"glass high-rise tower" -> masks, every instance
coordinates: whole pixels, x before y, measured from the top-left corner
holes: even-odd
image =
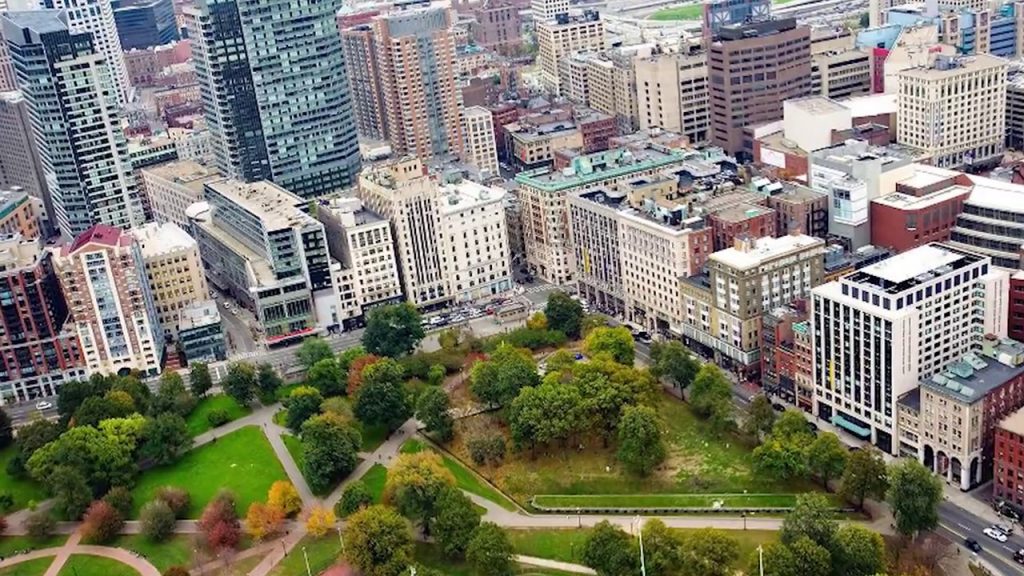
[[[207,123],[219,148],[216,158],[219,168],[230,176],[245,180],[269,179],[285,189],[306,198],[319,196],[354,184],[360,164],[356,129],[335,15],[341,0],[197,0],[194,6],[186,9],[195,65],[202,92]]]

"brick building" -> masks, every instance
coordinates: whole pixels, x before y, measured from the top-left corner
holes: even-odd
[[[578,129],[580,130],[583,142],[583,150],[585,154],[607,150],[609,146],[609,139],[618,136],[618,125],[616,119],[611,115],[587,109],[577,109],[574,114]]]
[[[754,238],[777,237],[776,215],[774,210],[754,204],[741,203],[734,206],[709,214],[707,220],[712,229],[713,247],[715,251],[725,250],[733,247],[737,238]]]
[[[798,351],[795,346],[796,326],[808,319],[805,301],[799,301],[789,306],[766,311],[762,318],[761,367],[761,385],[764,390],[780,397],[789,402],[797,404],[797,375]],[[803,360],[809,362],[809,356]]]
[[[764,202],[768,207],[775,211],[775,221],[776,233],[781,236],[797,230],[801,233],[821,238],[826,238],[828,233],[828,196],[801,185],[792,185],[785,183],[781,192],[769,195]]]
[[[995,432],[993,499],[996,503],[1004,503],[1019,514],[1024,510],[1024,407],[1002,420],[998,425]]]
[[[963,174],[935,177],[929,174],[919,173],[912,178],[896,183],[896,191],[871,201],[870,214],[872,245],[900,252],[932,242],[939,242],[948,240],[973,186],[969,177]]]

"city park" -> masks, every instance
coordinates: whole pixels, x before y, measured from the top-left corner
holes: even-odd
[[[557,291],[522,327],[482,338],[455,327],[429,336],[437,343],[428,352],[420,314],[406,303],[371,311],[361,345],[335,354],[324,339],[308,339],[296,353],[305,371],[301,382],[285,382],[270,365],[234,363],[217,387],[203,363],[163,375],[154,391],[134,377],[101,377],[64,384],[58,402],[60,421],[32,421],[13,437],[8,419],[0,425],[2,531],[0,576],[312,575],[361,573],[366,575],[433,574],[499,576],[518,574],[673,574],[705,576],[736,574],[814,575],[941,574],[946,545],[928,532],[936,526],[942,484],[916,461],[888,465],[871,449],[850,451],[832,433],[816,433],[799,412],[777,413],[762,395],[740,412],[733,402],[731,383],[716,366],[702,363],[678,342],[653,343],[649,362],[638,362],[631,331],[584,312],[578,302]]]

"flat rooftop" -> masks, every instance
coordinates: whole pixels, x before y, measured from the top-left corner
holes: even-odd
[[[154,257],[183,250],[198,249],[196,240],[175,223],[163,223],[151,222],[130,230],[138,242],[144,258]]]
[[[191,303],[186,307],[180,310],[178,318],[179,330],[188,330],[208,326],[212,324],[219,324],[221,319],[217,305],[214,300],[206,299],[208,300],[199,300]]]
[[[441,185],[440,190],[443,198],[439,206],[439,212],[444,213],[453,213],[476,208],[497,202],[502,202],[506,192],[500,188],[486,186],[463,178],[460,182]]]
[[[682,151],[674,150],[655,145],[639,149],[619,148],[573,158],[571,165],[563,170],[555,171],[545,168],[518,173],[515,179],[519,184],[551,191],[556,191],[589,184],[596,184],[606,179],[622,177],[638,171],[665,167],[682,162],[686,156]]]
[[[973,253],[958,250],[946,245],[932,243],[893,256],[882,261],[865,267],[843,280],[851,283],[872,286],[882,289],[890,294],[897,294],[939,276],[949,274],[958,269],[984,259]]]
[[[204,183],[223,179],[222,175],[215,169],[189,160],[180,160],[151,166],[142,169],[142,171],[160,178],[183,185],[190,189],[201,191]]]
[[[916,210],[926,208],[946,201],[957,197],[969,194],[971,189],[967,187],[958,185],[954,185],[936,192],[922,196],[915,196],[898,192],[891,193],[884,196],[871,201],[880,205],[906,210]]]
[[[770,213],[774,213],[774,210],[763,206],[747,203],[741,203],[730,207],[722,209],[714,213],[715,218],[726,222],[735,223],[762,216]]]
[[[914,174],[910,177],[899,181],[898,183],[907,186],[915,188],[923,188],[934,185],[953,178],[962,174],[961,172],[942,168],[925,164],[914,164]]]
[[[896,114],[898,110],[898,98],[896,93],[881,93],[869,95],[852,97],[839,101],[839,103],[849,109],[851,113],[851,117],[855,118],[888,114]]]
[[[967,203],[974,206],[1013,213],[1024,213],[1024,185],[978,176],[968,175],[974,185]]]
[[[786,103],[802,111],[812,114],[824,114],[847,111],[849,109],[836,101],[822,96],[810,96],[801,98],[788,100]]]
[[[933,60],[928,67],[917,67],[899,71],[898,76],[902,77],[932,80],[938,80],[950,78],[982,70],[1007,66],[1007,59],[982,53],[959,57],[944,57],[940,55]]]
[[[825,243],[822,239],[800,234],[802,235],[788,235],[776,238],[768,237],[756,239],[755,245],[752,249],[746,250],[734,247],[712,253],[708,259],[719,262],[736,269],[747,269],[758,266],[767,261],[794,253],[817,247],[823,251]]]
[[[970,352],[958,360],[953,362],[927,380],[920,382],[922,386],[936,393],[970,404],[981,400],[993,390],[1024,373],[1024,364],[1006,364],[986,355]],[[1006,345],[1024,348],[1020,343],[1010,340]],[[1018,350],[1017,357],[1021,354]]]
[[[910,148],[894,144],[886,146],[874,146],[864,141],[854,140],[849,140],[841,144],[815,151],[810,154],[813,158],[824,159],[849,166],[858,161],[880,160],[883,165],[890,164],[901,167],[903,162],[910,161],[921,157],[921,153]]]
[[[313,218],[298,207],[306,205],[307,201],[279,186],[268,181],[244,182],[232,179],[206,183],[206,187],[224,196],[262,221],[267,230],[275,230],[318,222]]]

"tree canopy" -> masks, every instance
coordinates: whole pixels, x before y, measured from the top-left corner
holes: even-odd
[[[421,323],[421,315],[412,304],[407,302],[399,304],[379,307],[371,310],[368,315],[366,328],[362,339],[363,345],[370,354],[395,358],[411,353],[425,336]]]
[[[942,483],[938,477],[916,460],[903,459],[889,465],[887,475],[889,485],[886,497],[895,518],[897,531],[906,536],[915,536],[921,531],[934,529],[938,524],[938,507],[942,500]]]
[[[634,361],[635,347],[633,338],[629,330],[621,325],[617,327],[599,327],[592,329],[585,339],[584,348],[585,352],[591,356],[606,355],[619,364],[632,366]]]
[[[501,344],[488,360],[476,363],[471,370],[470,379],[470,390],[483,402],[499,406],[508,405],[524,387],[539,385],[540,381],[536,365],[529,353],[506,344]]]
[[[549,295],[544,312],[549,329],[559,331],[571,338],[579,338],[581,331],[581,326],[584,315],[581,304],[563,292],[557,291]]]

